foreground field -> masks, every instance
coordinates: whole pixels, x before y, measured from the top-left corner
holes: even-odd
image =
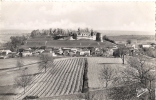
[[[17,94],[17,93],[21,90],[17,88],[14,83],[14,79],[18,76],[20,75],[18,74],[22,71],[18,69],[20,68],[15,68],[16,66],[17,60],[20,60],[17,58],[11,58],[9,59],[0,59],[0,100],[12,100],[13,96]],[[34,57],[31,57],[27,58],[22,58],[23,60],[23,64],[29,66],[25,66],[20,69],[22,69],[26,67],[28,68],[29,75],[30,74],[38,73],[38,66],[37,64],[32,64],[33,62],[34,63],[38,62],[38,58]],[[29,65],[28,65],[29,63],[33,65]]]
[[[117,71],[119,71],[123,69],[124,67],[122,64],[122,59],[120,58],[107,58],[97,57],[93,57],[91,58],[87,58],[89,66],[88,69],[88,81],[89,89],[92,90],[96,89],[100,89],[104,87],[104,84],[100,82],[102,81],[99,80],[99,74],[101,70],[104,66],[104,65],[108,66]]]
[[[16,67],[16,64],[19,59],[20,58],[10,58],[8,59],[0,59],[0,70],[4,68],[11,68]],[[24,65],[30,64],[33,63],[38,62],[39,59],[36,57],[27,57],[20,59],[22,60]]]
[[[19,72],[20,72],[19,68],[16,68],[17,59],[18,60],[20,59],[18,58],[13,58],[9,59],[0,59],[0,86],[13,85],[14,83],[14,79],[17,75],[18,77]],[[37,67],[38,65],[34,63],[38,62],[38,58],[32,57],[28,58],[22,58],[23,64],[28,66],[24,66],[23,68],[28,67],[28,70],[29,74],[33,74],[37,72],[38,72],[38,67]],[[31,65],[28,65],[29,63]]]
[[[22,91],[18,96],[17,94],[16,99],[21,99],[25,97],[26,96],[32,96],[47,97],[60,95],[71,94],[78,93],[82,91],[83,81],[84,63],[84,58],[75,58],[71,59],[59,60],[54,61],[54,68],[53,66],[52,68],[53,64],[51,63],[50,63],[46,73],[40,74],[35,77],[34,78],[31,84],[31,85],[26,87],[26,91],[25,95]]]

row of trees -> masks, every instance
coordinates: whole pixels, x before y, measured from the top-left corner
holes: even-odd
[[[47,29],[39,30],[34,30],[32,31],[30,36],[33,38],[38,37],[51,36],[61,35],[65,36],[69,36],[75,33],[77,31],[75,30],[67,29],[55,28],[53,29],[51,28],[49,29],[45,30]],[[82,29],[78,28],[78,32],[90,32],[89,28]],[[93,31],[92,29],[91,31]]]
[[[34,30],[32,31],[30,36],[33,38],[38,37],[48,36],[61,35],[67,35],[68,36],[71,32],[70,31],[72,30],[67,30],[61,29],[59,28],[55,29],[49,28],[51,29],[43,30],[45,29],[41,30]]]
[[[105,34],[103,37],[103,40],[110,41],[108,42],[115,43],[115,41],[111,39],[109,39]]]
[[[79,28],[78,27],[78,32],[92,32],[93,30],[91,28],[91,30],[88,28],[83,29]]]

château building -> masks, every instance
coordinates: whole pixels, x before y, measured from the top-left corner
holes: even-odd
[[[101,37],[102,39],[102,34],[100,33],[94,32],[93,30],[83,29],[78,29],[77,33],[76,31],[77,36],[77,40],[83,39],[94,40],[94,41],[97,40],[98,37],[101,41],[102,40]]]

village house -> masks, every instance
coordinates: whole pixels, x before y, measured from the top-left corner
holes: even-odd
[[[149,44],[142,44],[142,48],[150,48],[152,46]]]
[[[126,44],[126,47],[129,48],[137,49],[135,44]]]

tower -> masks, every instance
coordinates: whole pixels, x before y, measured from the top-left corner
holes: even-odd
[[[103,36],[100,32],[100,41],[103,42]]]

